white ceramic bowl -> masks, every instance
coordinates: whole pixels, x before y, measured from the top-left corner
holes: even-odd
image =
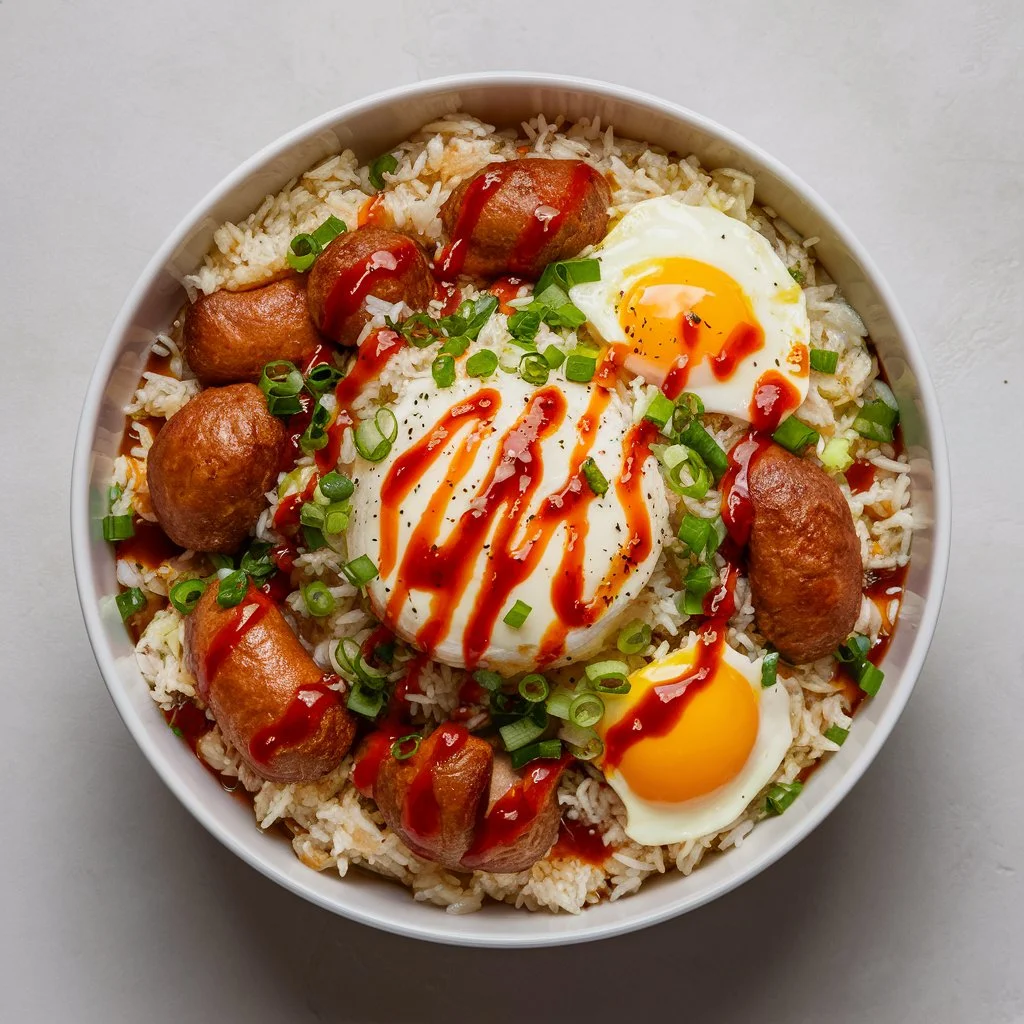
[[[99,356],[85,402],[76,446],[72,485],[72,546],[81,604],[99,666],[120,715],[153,766],[185,806],[220,841],[268,877],[329,910],[393,932],[441,942],[485,946],[534,946],[591,940],[633,930],[678,915],[720,896],[758,873],[803,839],[843,798],[877,754],[910,696],[934,629],[946,572],[950,531],[950,487],[946,451],[936,400],[920,351],[894,299],[869,258],[831,210],[815,194],[776,161],[741,138],[691,111],[637,92],[592,81],[548,75],[496,74],[447,78],[396,89],[330,112],[274,142],[227,177],[189,214],[153,258],[128,297]],[[866,322],[898,399],[912,467],[916,513],[927,526],[915,535],[902,615],[885,663],[886,681],[879,695],[865,704],[843,749],[823,763],[797,802],[783,816],[762,822],[740,848],[710,859],[689,878],[674,874],[650,880],[637,895],[589,909],[579,916],[525,913],[504,905],[488,905],[479,913],[459,917],[414,900],[406,889],[355,870],[342,880],[330,870],[319,874],[301,865],[287,843],[254,829],[251,810],[224,792],[164,723],[135,664],[130,641],[113,604],[115,561],[98,528],[109,474],[122,432],[122,409],[133,393],[154,334],[169,323],[185,298],[179,281],[201,260],[219,223],[244,217],[294,176],[339,149],[352,148],[362,160],[375,156],[441,114],[462,110],[504,127],[538,113],[575,118],[598,115],[620,135],[645,140],[682,154],[696,153],[707,168],[728,165],[755,175],[759,200],[772,206],[805,236],[820,236],[815,252]]]

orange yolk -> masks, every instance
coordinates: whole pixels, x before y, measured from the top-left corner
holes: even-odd
[[[632,354],[623,361],[629,369],[631,362],[642,363],[666,375],[683,355],[689,370],[707,358],[718,379],[729,378],[739,360],[763,347],[764,335],[745,294],[735,280],[714,266],[689,258],[666,258],[646,261],[636,268],[639,272],[619,302],[618,317]]]
[[[666,735],[645,737],[626,750],[616,769],[635,794],[645,800],[667,803],[680,803],[709,794],[735,778],[748,760],[756,742],[759,725],[758,699],[749,681],[738,671],[719,659],[712,677],[690,697],[680,718]],[[658,690],[658,684],[642,669],[630,676],[632,687],[630,694],[619,699],[605,698],[609,713],[597,728],[602,736],[652,689]],[[685,667],[689,652],[681,652],[677,665]],[[662,685],[663,694],[670,695],[674,688],[671,682]]]

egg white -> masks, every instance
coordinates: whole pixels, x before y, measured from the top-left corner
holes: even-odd
[[[625,805],[627,816],[625,831],[630,838],[643,845],[661,845],[686,841],[719,831],[739,817],[757,794],[772,778],[785,757],[792,743],[789,696],[781,680],[763,690],[761,686],[761,659],[752,662],[724,644],[723,661],[746,678],[759,701],[759,723],[755,743],[741,771],[730,781],[707,795],[678,803],[655,802],[639,797],[616,768],[605,771],[606,779]],[[652,663],[645,670],[650,679],[657,682],[660,673],[666,680],[678,676],[679,665]]]
[[[688,206],[670,195],[639,202],[622,219],[590,255],[600,261],[601,280],[574,285],[569,297],[586,316],[591,327],[605,342],[632,345],[619,322],[618,303],[643,271],[646,261],[676,257],[692,259],[712,265],[732,278],[743,291],[763,331],[764,347],[741,361],[728,380],[716,379],[706,359],[691,368],[685,390],[698,394],[709,412],[723,413],[749,422],[751,402],[761,373],[775,369],[798,390],[801,403],[808,393],[809,375],[798,375],[787,359],[794,344],[809,345],[810,329],[804,294],[766,238],[742,222],[711,207]],[[625,360],[625,368],[661,385],[661,372],[634,354]]]

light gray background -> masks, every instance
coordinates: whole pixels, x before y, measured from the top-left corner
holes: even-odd
[[[1024,797],[1021,421],[1024,358],[1022,17],[1017,1],[803,0],[416,2],[200,0],[142,4],[0,0],[0,328],[5,526],[0,675],[3,680],[0,1020],[17,1021],[634,1020],[670,1013],[680,1019],[791,1021],[1007,1021],[1024,1019]],[[218,846],[166,792],[121,725],[94,666],[73,590],[66,523],[71,442],[92,362],[124,297],[156,246],[197,199],[252,151],[315,114],[383,87],[450,72],[484,69],[548,70],[608,78],[686,104],[749,136],[815,185],[877,258],[921,339],[938,386],[951,446],[955,492],[954,548],[947,596],[932,653],[904,718],[868,775],[815,835],[768,872],[716,904],[642,934],[574,949],[504,953],[434,947],[387,936],[333,917],[276,888]]]

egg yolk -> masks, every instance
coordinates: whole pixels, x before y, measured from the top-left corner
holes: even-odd
[[[680,356],[689,370],[707,358],[716,377],[727,380],[740,360],[764,347],[764,333],[745,294],[733,278],[710,264],[687,258],[666,258],[647,261],[635,267],[629,287],[619,301],[618,318],[633,355],[667,374],[679,365]]]
[[[664,735],[649,734],[628,746],[615,766],[605,766],[618,772],[636,795],[652,802],[680,803],[709,794],[735,778],[746,763],[755,745],[759,726],[759,701],[749,681],[737,670],[718,658],[712,675],[704,681],[685,682],[693,669],[692,652],[682,652],[672,658],[679,668],[675,675],[641,669],[631,676],[632,690],[621,698],[605,698],[609,713],[598,727],[602,739],[625,719],[632,729],[643,729],[645,705],[662,705],[655,710],[664,711],[664,705],[677,700],[683,702],[681,713]]]

